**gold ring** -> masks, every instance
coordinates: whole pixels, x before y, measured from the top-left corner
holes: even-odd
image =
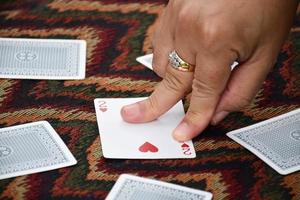
[[[180,57],[176,52],[175,50],[173,51],[169,54],[170,65],[175,69],[180,71],[189,72],[194,72],[195,66],[186,62],[182,59]]]

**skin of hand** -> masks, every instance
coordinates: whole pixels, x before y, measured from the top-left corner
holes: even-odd
[[[189,109],[182,121],[174,130],[173,137],[179,141],[185,141],[193,138],[203,131],[210,123],[214,125],[224,119],[228,113],[240,110],[252,101],[275,62],[282,45],[286,38],[293,23],[297,7],[296,0],[216,0],[170,0],[160,19],[153,38],[153,67],[155,72],[163,78],[149,98],[143,101],[130,105],[124,106],[120,112],[125,122],[138,123],[148,122],[156,119],[168,110],[188,93],[192,91]],[[195,65],[195,72],[183,72],[175,69],[170,66],[168,58],[169,53],[174,49],[185,62]],[[240,64],[231,72],[230,66],[235,60]]]

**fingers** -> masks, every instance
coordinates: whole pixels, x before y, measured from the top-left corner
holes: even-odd
[[[192,86],[192,94],[189,108],[184,118],[180,124],[176,128],[173,133],[174,138],[179,141],[185,141],[191,139],[197,135],[206,128],[210,121],[220,97],[226,85],[230,75],[230,65],[235,59],[234,53],[228,53],[221,56],[206,55],[202,52],[196,56],[196,69]]]
[[[153,37],[152,45],[153,47],[153,59],[152,64],[154,72],[159,76],[163,78],[165,76],[166,70],[168,63],[168,56],[170,52],[174,49],[173,42],[174,35],[173,33],[173,29],[169,19],[169,14],[167,8],[164,13],[163,13],[157,28]]]
[[[153,49],[153,59],[152,64],[154,72],[159,76],[163,78],[164,78],[166,71],[167,66],[169,61],[168,58],[168,57],[170,53],[174,48],[173,45],[173,41],[170,40],[171,37],[169,36],[168,39],[164,39],[165,37],[165,36],[163,36],[158,39],[155,40],[155,46]],[[165,32],[165,35],[170,35],[166,32]]]
[[[267,59],[267,56],[263,56],[254,62],[250,61],[239,66],[233,71],[231,77],[229,81],[226,89],[222,95],[219,102],[214,115],[211,121],[211,125],[215,125],[225,118],[230,112],[240,110],[251,103],[252,99],[254,98],[266,77],[268,73],[273,65],[273,59]]]
[[[125,121],[133,123],[137,123],[148,122],[158,118],[161,115],[167,111],[183,97],[186,91],[190,90],[193,77],[193,73],[186,72],[182,72],[172,68],[172,67],[168,66],[166,71],[165,78],[158,85],[153,92],[149,98],[143,101],[123,107],[121,111],[121,115]]]
[[[154,47],[153,68],[155,72],[159,75],[164,78],[161,83],[158,84],[154,91],[149,98],[143,101],[127,106],[123,107],[121,111],[122,116],[125,121],[134,123],[147,122],[156,119],[161,115],[167,111],[180,100],[184,96],[186,92],[191,90],[191,88],[193,77],[193,73],[189,72],[183,72],[172,68],[169,64],[169,53],[174,50],[174,29],[176,20],[173,12],[181,6],[174,5],[177,3],[183,3],[180,1],[170,1],[162,18],[161,24],[158,29],[154,37],[154,41],[153,45]],[[181,51],[180,46],[179,47],[180,52],[190,52],[188,51]]]

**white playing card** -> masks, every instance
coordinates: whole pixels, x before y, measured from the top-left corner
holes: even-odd
[[[141,177],[134,176],[132,175],[122,174],[119,178],[106,198],[106,200],[208,200],[212,199],[212,194],[208,192],[194,189],[183,186],[178,185]]]
[[[153,54],[146,54],[148,55],[141,56],[136,58],[136,62],[137,61],[145,66],[150,69],[153,70],[152,66]]]
[[[156,159],[179,158],[193,158],[196,156],[192,141],[181,143],[173,139],[172,132],[182,119],[184,116],[184,109],[181,101],[176,104],[173,108],[156,120],[151,122],[145,123],[133,124],[123,121],[120,112],[123,106],[145,99],[146,98],[105,98],[101,99],[94,99],[95,107],[102,146],[103,156],[107,158],[132,159]]]
[[[279,173],[284,175],[300,170],[300,108],[291,112],[270,119],[250,126],[227,133],[227,135],[235,141],[242,145],[253,153],[261,159]]]
[[[86,48],[86,42],[82,40],[69,40],[47,39],[27,39],[5,38],[0,38],[0,78],[29,79],[53,79],[58,80],[81,79],[85,78]]]
[[[153,70],[152,63],[153,58],[153,54],[146,54],[148,55],[141,56],[136,58],[136,62],[137,61],[145,66],[150,69]],[[231,69],[233,70],[238,64],[239,63],[235,62],[231,65]]]
[[[76,164],[77,162],[67,147],[49,123],[45,121],[41,121],[4,128],[0,129],[0,179],[10,178],[13,177],[29,174],[46,171],[64,167]]]

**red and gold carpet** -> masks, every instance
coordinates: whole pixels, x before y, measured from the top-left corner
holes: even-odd
[[[120,174],[129,173],[183,185],[212,192],[215,199],[250,199],[255,200],[264,199],[273,200],[300,199],[300,171],[283,177],[250,152],[227,137],[226,132],[267,119],[300,107],[300,20],[296,21],[287,41],[284,45],[273,70],[269,75],[254,102],[242,111],[231,114],[217,127],[208,127],[194,142],[198,158],[190,160],[108,160],[103,158],[94,109],[93,100],[100,97],[137,97],[149,95],[160,79],[151,71],[136,62],[135,57],[151,52],[150,37],[159,14],[167,1],[159,0],[104,0],[100,1],[88,0],[0,0],[0,37],[45,38],[62,38],[83,39],[87,41],[87,78],[79,81],[18,80],[0,79],[0,128],[40,120],[48,120],[63,139],[78,161],[77,165],[67,168],[4,180],[0,180],[0,199],[10,199],[14,200],[25,199],[104,199]]]

